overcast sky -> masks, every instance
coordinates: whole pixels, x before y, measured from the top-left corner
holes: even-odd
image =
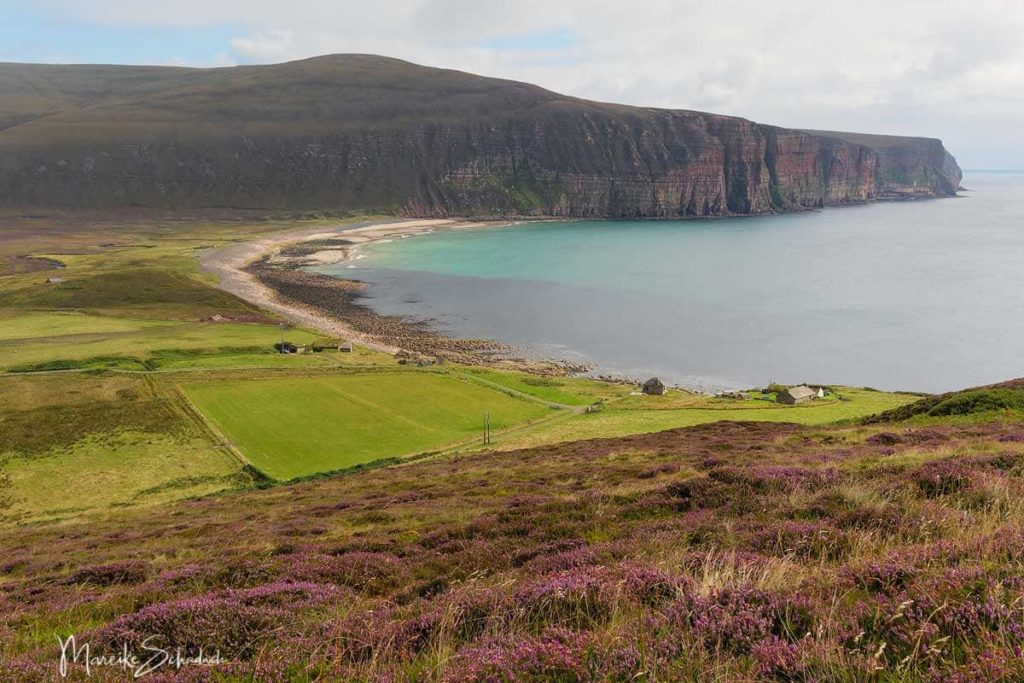
[[[1024,168],[1024,0],[663,0],[613,3],[594,0],[177,0],[155,3],[125,0],[0,0],[0,57],[1,61],[178,64],[205,66],[277,62],[327,53],[362,52],[395,56],[420,63],[527,81],[567,94],[622,103],[714,111],[781,125],[941,137],[965,168]]]

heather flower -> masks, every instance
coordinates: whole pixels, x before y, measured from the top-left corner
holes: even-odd
[[[904,588],[916,573],[913,567],[896,560],[870,562],[856,570],[846,570],[846,573],[856,585],[868,591],[888,593]]]
[[[983,681],[1015,681],[1024,680],[1024,660],[1019,646],[1014,649],[995,646],[986,648],[979,652],[969,652],[967,661],[957,666],[947,669],[936,663],[932,668],[928,679],[930,683],[977,683]]]
[[[241,588],[255,586],[269,582],[277,578],[277,570],[275,566],[256,560],[245,559],[234,561],[229,561],[222,566],[212,579],[217,585],[234,588]]]
[[[148,586],[158,590],[173,590],[194,587],[198,588],[210,582],[213,578],[213,572],[207,567],[196,564],[187,564],[160,573]]]
[[[527,565],[530,571],[537,574],[550,574],[569,570],[573,570],[600,563],[602,559],[594,549],[588,546],[583,546],[568,551],[547,555],[541,555],[537,557]]]
[[[750,654],[757,664],[757,671],[760,676],[768,676],[785,680],[797,680],[802,671],[801,652],[799,645],[782,639],[777,636],[772,635],[752,645]]]
[[[401,561],[395,556],[383,553],[365,552],[356,551],[341,555],[309,554],[299,554],[288,556],[289,566],[287,572],[293,579],[326,583],[331,583],[354,588],[370,595],[383,595],[394,589],[404,573]]]
[[[53,679],[54,671],[52,667],[45,667],[27,657],[6,658],[0,655],[0,683],[42,683]]]
[[[627,597],[648,606],[657,606],[675,600],[683,589],[685,583],[681,578],[673,577],[660,570],[646,566],[633,563],[626,563],[619,566],[618,571],[621,576],[622,592]]]
[[[1020,443],[1024,442],[1024,432],[1017,432],[1004,435],[999,438],[999,441],[1003,443]]]
[[[890,432],[882,432],[869,436],[866,440],[867,443],[886,446],[892,446],[898,444],[903,443],[904,439],[898,435]]]
[[[68,576],[64,583],[73,584],[88,584],[98,586],[108,586],[116,584],[137,584],[146,580],[149,570],[149,566],[146,562],[130,560],[101,565],[84,567]]]
[[[880,642],[887,642],[886,655],[891,662],[909,654],[924,652],[934,657],[949,651],[957,652],[995,636],[1019,644],[1024,644],[1024,614],[1020,608],[1024,595],[1016,582],[1004,583],[995,575],[979,567],[955,567],[946,569],[939,575],[917,580],[907,591],[877,601],[873,607],[867,604],[860,606],[861,640],[865,648],[877,647]]]
[[[803,558],[839,559],[849,550],[849,539],[844,532],[824,522],[786,521],[775,525],[755,530],[748,537],[748,545],[756,550],[777,555],[793,555]]]
[[[757,466],[745,471],[745,481],[753,488],[761,492],[787,493],[797,490],[811,490],[836,483],[840,478],[839,472],[835,468],[815,469],[793,466]]]
[[[269,637],[292,619],[296,608],[311,606],[338,596],[337,589],[313,584],[280,583],[242,590],[229,590],[207,595],[151,605],[131,614],[123,615],[94,633],[97,642],[120,646],[124,643],[137,648],[147,637],[155,636],[164,644],[182,648],[187,652],[219,650],[227,657],[245,658],[251,655],[259,642]]]
[[[514,592],[512,600],[527,620],[542,624],[561,624],[583,627],[602,622],[611,614],[611,601],[613,590],[609,572],[603,568],[597,568],[562,572],[527,583]]]
[[[535,636],[516,636],[494,640],[472,647],[465,648],[456,653],[442,679],[447,683],[512,683],[525,680],[536,681],[590,681],[587,664],[587,651],[590,644],[590,638],[584,634],[568,632],[558,632]]]
[[[929,498],[933,498],[953,494],[967,489],[971,486],[973,471],[961,463],[949,460],[927,463],[911,474],[912,479],[922,493]]]
[[[519,549],[513,556],[511,562],[513,566],[521,566],[538,557],[542,557],[554,555],[570,551],[574,551],[587,545],[583,539],[573,538],[568,538]]]
[[[795,642],[811,631],[813,626],[811,600],[807,597],[799,594],[783,596],[751,588],[727,588],[705,597],[692,597],[679,606],[683,612],[677,612],[675,618],[689,625],[693,634],[712,650],[723,650],[738,654],[749,654],[754,646],[774,636],[787,642]]]

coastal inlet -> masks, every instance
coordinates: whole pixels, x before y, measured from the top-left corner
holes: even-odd
[[[696,388],[741,388],[769,383],[830,382],[887,389],[937,391],[994,382],[1005,376],[1024,374],[1024,358],[1009,340],[1024,337],[1024,283],[1019,276],[1019,256],[1024,250],[1024,175],[972,174],[964,182],[972,191],[956,199],[884,203],[768,217],[652,222],[587,221],[527,224],[493,229],[447,231],[362,246],[357,262],[314,267],[317,272],[366,283],[359,302],[380,314],[431,322],[431,328],[458,338],[493,339],[530,350],[536,356],[555,356],[593,365],[597,372],[659,378]]]

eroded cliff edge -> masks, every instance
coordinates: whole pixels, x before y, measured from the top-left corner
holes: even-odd
[[[149,208],[189,209],[213,207],[271,210],[349,211],[366,210],[435,217],[456,216],[675,217],[766,213],[882,199],[954,196],[961,180],[960,169],[939,140],[786,129],[714,114],[613,105],[571,98],[532,85],[425,67],[369,55],[338,55],[278,65],[206,69],[0,64],[0,205],[12,207]]]

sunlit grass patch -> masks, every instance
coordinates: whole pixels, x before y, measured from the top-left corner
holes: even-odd
[[[492,430],[498,430],[548,414],[552,408],[516,398],[469,381],[430,373],[405,372],[248,381],[225,381],[187,384],[184,389],[188,397],[259,469],[276,478],[285,479],[343,468],[383,458],[406,456],[440,448],[483,433],[485,413],[489,413]]]

